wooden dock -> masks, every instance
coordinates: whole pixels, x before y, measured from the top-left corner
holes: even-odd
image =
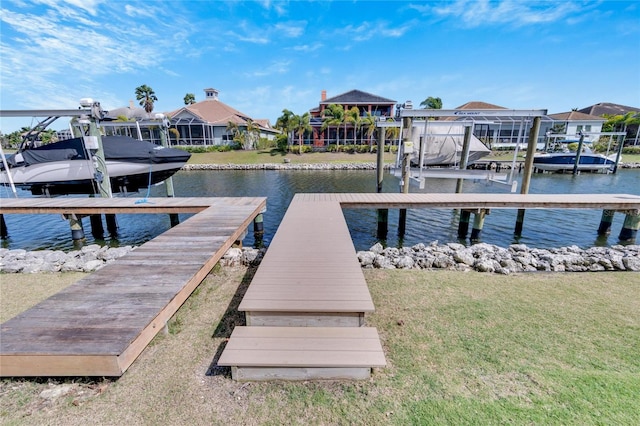
[[[290,205],[270,246],[239,306],[239,310],[245,312],[247,327],[236,327],[217,364],[232,367],[232,377],[237,380],[367,379],[373,367],[383,367],[386,363],[377,330],[366,326],[365,314],[373,313],[374,308],[341,208],[457,208],[472,209],[505,208],[516,209],[551,208],[640,210],[640,196],[621,194],[604,195],[574,194],[425,194],[369,193],[363,194],[322,193],[318,194],[297,194]]]
[[[120,376],[133,362],[211,270],[226,251],[244,232],[254,219],[266,206],[266,198],[154,198],[138,204],[132,199],[114,199],[88,198],[80,199],[2,199],[0,213],[63,213],[67,214],[200,212],[184,222],[37,305],[2,324],[0,330],[0,376]]]
[[[366,327],[366,316],[375,310],[342,213],[343,208],[578,209],[598,209],[638,213],[640,209],[640,196],[625,194],[366,194],[296,194],[240,306],[247,319],[247,327],[235,330],[217,364],[232,367],[234,378],[241,380],[344,378],[367,378],[372,368],[386,365],[376,329]],[[0,331],[0,376],[119,376],[126,370],[146,346],[266,204],[265,198],[151,199],[140,202],[130,199],[88,199],[1,199],[0,213],[45,213],[68,214],[127,213],[199,213],[113,263],[3,324]]]

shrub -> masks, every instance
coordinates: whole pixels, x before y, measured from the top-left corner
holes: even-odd
[[[288,139],[287,135],[283,134],[277,134],[275,138],[275,144],[276,148],[282,152],[286,152],[288,148]]]

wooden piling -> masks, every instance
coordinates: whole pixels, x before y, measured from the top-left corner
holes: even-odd
[[[405,194],[409,194],[410,166],[410,156],[413,151],[412,132],[412,119],[409,117],[404,117],[403,122],[404,132],[402,144],[403,153],[402,158],[402,163],[401,192]],[[406,228],[406,220],[407,214],[406,209],[400,209],[399,214],[398,234],[400,237],[404,236]]]
[[[458,238],[465,241],[468,233],[471,211],[464,209],[460,211],[460,217],[458,227]]]
[[[480,209],[474,213],[474,221],[470,239],[472,243],[480,240],[485,218],[486,215],[489,214],[490,210]]]
[[[92,236],[96,239],[103,239],[104,237],[104,229],[102,221],[102,218],[100,214],[96,214],[98,215],[90,215],[90,220]]]
[[[469,153],[471,136],[472,132],[472,126],[465,126],[465,130],[463,142],[463,149],[461,155],[460,166],[460,170],[465,170],[467,167],[467,162]],[[462,193],[463,181],[465,180],[461,178],[457,180],[455,193]]]
[[[521,194],[528,194],[533,168],[533,161],[537,143],[541,121],[541,117],[534,117],[532,128],[530,132],[528,142],[524,168],[524,172],[521,185]],[[516,223],[514,233],[515,236],[521,237],[524,223],[525,209],[519,209],[517,215]]]
[[[611,210],[604,210],[601,217],[601,221],[598,230],[598,235],[602,236],[610,234],[611,227],[615,211]]]
[[[621,231],[619,235],[619,240],[622,242],[629,242],[633,243],[636,238],[638,229],[640,229],[640,210],[633,210],[627,212],[625,218]]]
[[[107,225],[107,229],[111,237],[116,236],[117,236],[117,231],[118,227],[117,223],[116,216],[115,214],[105,214],[105,220]]]
[[[2,214],[0,214],[0,238],[5,239],[8,237],[8,231],[4,217],[4,215]]]
[[[71,231],[72,240],[76,241],[80,241],[85,239],[85,235],[81,218],[81,216],[76,216],[75,213],[67,216],[69,223]]]
[[[573,173],[574,175],[578,174],[579,170],[579,164],[583,146],[584,140],[584,133],[580,131],[580,136],[577,150],[573,168]]]
[[[389,209],[377,209],[377,238],[382,240],[386,240],[388,232],[388,217]]]

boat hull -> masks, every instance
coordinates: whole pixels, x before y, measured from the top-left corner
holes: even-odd
[[[545,171],[556,172],[572,171],[574,168],[576,157],[575,153],[567,154],[538,154],[534,157],[533,166],[539,170]],[[578,166],[578,171],[601,172],[612,170],[615,166],[615,160],[604,155],[592,154],[581,154]]]
[[[14,164],[10,168],[11,178],[15,186],[29,190],[35,195],[93,194],[99,192],[98,181],[93,161],[87,153],[82,151],[75,142],[65,141],[58,150],[54,144],[42,150],[35,149],[23,152],[24,161]],[[147,142],[143,142],[128,138],[113,138],[105,137],[104,144],[107,168],[113,193],[124,192],[134,192],[165,180],[177,172],[190,159],[190,154],[180,150],[163,148]],[[0,175],[0,185],[10,185],[6,170],[1,170]],[[60,153],[69,153],[69,159],[61,159]]]

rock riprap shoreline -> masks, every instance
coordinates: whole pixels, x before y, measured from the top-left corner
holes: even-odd
[[[484,243],[467,246],[458,243],[440,244],[434,242],[428,245],[422,244],[401,248],[385,248],[378,243],[366,251],[359,251],[357,255],[362,268],[399,269],[443,269],[507,274],[521,272],[550,271],[557,272],[640,271],[640,245],[582,248],[575,246],[547,249],[531,248],[522,244],[515,244],[505,248]],[[131,246],[112,248],[95,245],[88,245],[79,250],[69,252],[49,250],[32,251],[0,249],[0,272],[6,273],[71,272],[93,272],[136,248]],[[223,266],[258,265],[267,249],[244,248],[230,248],[220,261]]]
[[[28,251],[20,249],[12,250],[0,249],[0,273],[28,273],[51,272],[92,272],[97,270],[135,249],[133,246],[127,246],[112,248],[93,244],[85,246],[78,250],[67,252],[55,250],[48,250]],[[230,248],[221,260],[221,264],[227,266],[248,265],[259,263],[266,249],[238,248]]]
[[[456,243],[440,244],[434,242],[428,245],[418,244],[411,247],[395,248],[384,248],[379,242],[367,251],[361,251],[357,253],[362,268],[397,269],[443,269],[486,272],[504,274],[541,271],[566,272],[629,271],[640,272],[640,245],[616,245],[609,247],[595,247],[584,249],[575,246],[547,249],[531,248],[522,244],[514,244],[506,248],[484,243],[475,244],[471,246]]]
[[[186,164],[181,169],[187,171],[208,170],[376,170],[377,166],[376,162],[365,162],[357,163],[270,163],[248,164]],[[619,167],[625,169],[636,169],[640,168],[640,163],[621,163]],[[501,165],[501,170],[511,170],[511,164],[502,162]],[[391,168],[393,164],[387,163],[384,166],[385,170]]]

